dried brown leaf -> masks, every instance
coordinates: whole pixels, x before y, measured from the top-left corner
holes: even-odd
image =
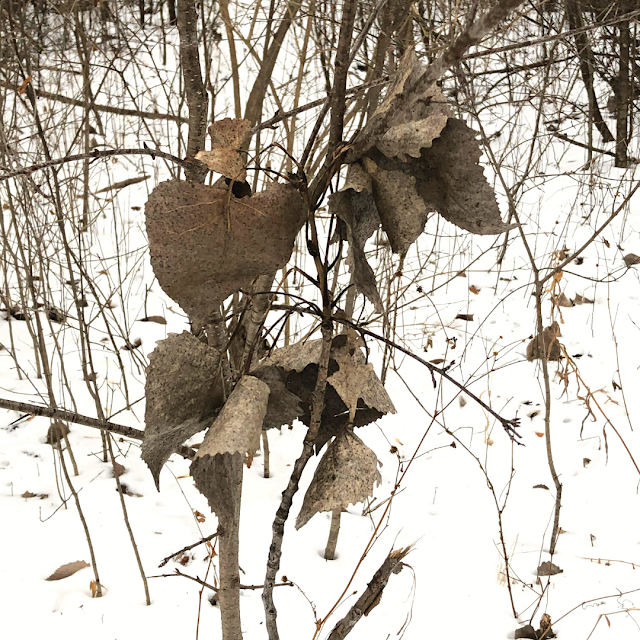
[[[366,172],[360,163],[353,163],[349,168],[344,186],[339,192],[332,194],[329,198],[329,210],[345,222],[347,229],[347,238],[350,249],[348,256],[347,263],[353,275],[355,285],[361,293],[372,302],[377,313],[383,313],[384,309],[377,287],[375,275],[365,256],[364,247],[367,240],[378,228],[380,224],[380,219],[373,195],[372,177]]]
[[[564,571],[550,561],[546,561],[541,563],[537,570],[537,576],[549,576],[558,574]]]
[[[450,118],[440,136],[429,149],[423,149],[421,159],[415,162],[420,170],[415,172],[418,177],[418,192],[425,202],[432,205],[444,218],[461,228],[475,234],[486,235],[499,234],[517,226],[505,224],[502,220],[493,189],[486,180],[483,169],[479,164],[481,153],[481,145],[476,139],[476,132],[470,128],[461,120]]]
[[[257,367],[252,374],[268,366],[278,366],[282,371],[286,389],[300,399],[300,405],[303,411],[297,418],[309,427],[313,391],[316,384],[321,347],[321,340],[314,340],[276,350]],[[377,377],[372,377],[362,391],[362,396],[358,401],[354,424],[357,427],[364,426],[378,419],[388,412],[395,413],[395,409],[382,384]],[[315,443],[316,449],[320,450],[329,439],[343,431],[350,422],[348,408],[336,390],[329,384],[326,389],[324,407],[319,432]],[[329,365],[329,377],[339,369],[337,361],[341,358],[352,354],[357,365],[366,362],[365,356],[358,347],[361,343],[358,335],[340,334],[333,339],[331,358]]]
[[[628,253],[630,254],[625,255],[623,259],[627,267],[630,267],[637,264],[640,264],[640,257],[633,253]]]
[[[118,478],[121,476],[125,473],[126,473],[126,468],[121,464],[116,461],[114,461],[112,472],[113,476]]]
[[[548,360],[553,361],[561,360],[561,350],[557,338],[562,335],[560,331],[560,325],[555,321],[543,330],[543,336],[536,335],[528,344],[526,350],[527,360],[532,361],[538,359],[542,359],[546,352]]]
[[[562,292],[558,296],[554,298],[554,302],[559,306],[569,308],[575,306],[575,303],[573,302]]]
[[[373,131],[367,132],[367,125],[361,135],[369,137],[388,158],[396,156],[406,161],[407,156],[419,157],[421,148],[428,147],[440,133],[451,113],[446,101],[439,88],[433,85],[422,94],[407,99],[405,93],[407,88],[415,84],[427,69],[419,61],[414,51],[410,49],[403,57],[398,67],[394,80],[382,104],[377,108],[371,121],[375,122],[381,115],[388,111],[394,111],[387,130],[381,135],[376,136]]]
[[[196,154],[196,158],[208,166],[211,170],[219,173],[228,178],[241,182],[245,180],[246,174],[244,163],[240,150],[244,139],[252,127],[248,120],[227,118],[222,120],[214,122],[209,129],[212,140],[212,149],[208,151],[201,151]]]
[[[320,359],[322,348],[322,341],[317,339],[315,340],[309,340],[303,343],[298,343],[277,349],[273,350],[268,358],[264,360],[264,364],[281,367],[284,371],[303,371],[310,364],[318,364]]]
[[[375,372],[372,364],[366,362],[363,353],[358,349],[351,355],[345,355],[336,359],[340,369],[328,377],[328,381],[337,392],[349,410],[349,421],[354,422],[359,399],[363,401],[366,406],[377,410],[384,414],[389,413],[396,413],[395,408],[381,382]]]
[[[242,459],[246,453],[257,449],[267,408],[269,393],[268,385],[252,376],[243,376],[231,393],[218,417],[207,433],[203,442],[199,448],[190,470],[196,486],[207,499],[212,510],[221,518],[233,517],[240,497],[242,477]]]
[[[90,566],[87,562],[83,561],[76,561],[61,566],[57,569],[48,577],[45,579],[48,581],[55,581],[59,580],[64,579],[71,576],[80,570],[86,568]]]
[[[257,449],[264,419],[267,409],[269,394],[269,385],[252,376],[243,376],[234,388],[215,421],[209,429],[196,455],[196,460],[208,456],[212,457],[218,454],[229,453],[244,453]]]
[[[140,322],[150,322],[159,324],[164,325],[168,324],[167,323],[166,319],[162,316],[157,315],[154,315],[150,316],[139,319]]]
[[[31,82],[33,77],[34,76],[30,75],[26,77],[26,78],[20,86],[19,86],[17,91],[19,95],[23,95],[26,91],[28,86]]]
[[[286,389],[286,374],[276,366],[261,366],[250,373],[268,385],[270,390],[266,413],[263,422],[262,429],[279,428],[283,426],[292,424],[293,420],[303,413],[300,398]]]
[[[362,158],[362,163],[367,172],[371,175],[374,187],[375,201],[382,225],[389,239],[393,252],[404,255],[422,232],[429,214],[434,208],[427,205],[418,193],[416,183],[416,177],[409,173],[409,167],[397,162],[386,162],[387,169],[379,165],[377,161],[384,161],[384,156],[377,155],[376,161],[369,157]]]
[[[305,219],[306,207],[298,191],[290,185],[276,184],[250,198],[237,199],[226,190],[188,182],[172,180],[160,184],[151,194],[145,208],[147,229],[152,267],[163,290],[185,310],[195,324],[201,326],[226,297],[244,287],[248,287],[257,276],[274,272],[285,265],[291,254],[295,238]]]
[[[573,301],[575,305],[588,304],[593,304],[594,300],[586,298],[579,294],[576,294],[576,295]]]
[[[142,456],[150,469],[158,488],[160,470],[173,452],[187,439],[210,425],[213,416],[224,400],[220,375],[220,357],[218,352],[200,341],[192,334],[186,331],[179,335],[172,334],[166,339],[159,342],[155,350],[150,354],[145,387],[146,392],[145,435],[142,445]]]
[[[381,483],[381,476],[378,470],[378,460],[374,452],[363,443],[352,431],[347,429],[330,444],[320,462],[305,496],[301,510],[296,521],[296,529],[300,529],[317,513],[344,509],[350,504],[356,504],[371,496],[375,485]]]
[[[373,365],[369,363],[365,364],[357,364],[354,360],[352,356],[346,356],[338,360],[339,370],[331,375],[326,381],[334,387],[349,410],[349,418],[352,423],[355,417],[357,405],[364,388],[369,382],[370,377],[375,376]]]
[[[391,121],[391,125],[375,146],[388,157],[397,157],[406,162],[411,157],[420,158],[421,149],[430,147],[435,139],[440,135],[447,122],[448,118],[452,115],[451,110],[440,88],[434,84],[422,96],[413,99],[409,106],[401,109]]]

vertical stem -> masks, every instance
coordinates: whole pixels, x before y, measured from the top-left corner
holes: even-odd
[[[279,640],[277,625],[277,612],[273,598],[273,591],[281,558],[285,524],[304,469],[313,454],[314,444],[320,425],[324,402],[333,331],[331,324],[327,323],[322,326],[323,340],[318,375],[312,398],[312,411],[309,429],[304,439],[302,453],[296,461],[286,489],[283,493],[282,501],[277,511],[272,527],[273,535],[269,553],[262,597],[265,610],[267,632],[269,640]]]
[[[223,640],[242,640],[240,608],[239,543],[239,528],[243,470],[243,463],[241,454],[218,454],[214,460],[213,472],[219,480],[220,486],[224,486],[230,497],[231,509],[229,513],[225,511],[218,514],[219,522],[219,557],[220,587],[218,594],[221,615],[222,631]]]
[[[196,4],[191,0],[177,0],[177,22],[180,39],[180,60],[185,92],[189,113],[189,127],[187,147],[187,157],[192,160],[198,151],[204,149],[206,131],[208,104],[208,98],[202,77],[198,45],[197,20]],[[186,170],[187,179],[196,182],[203,183],[208,170],[206,166],[193,160],[193,166]]]
[[[616,95],[616,103],[617,107],[616,118],[616,154],[615,167],[626,168],[628,165],[627,151],[628,131],[628,119],[630,86],[629,69],[630,38],[629,21],[623,21],[618,25],[619,33],[619,70]]]
[[[548,364],[548,357],[551,345],[546,345],[546,337],[543,326],[542,311],[542,304],[543,286],[539,279],[539,275],[536,268],[535,272],[536,288],[535,292],[537,331],[541,345],[542,351],[540,360],[543,376],[545,395],[545,441],[548,464],[556,490],[554,521],[550,545],[550,554],[554,555],[559,529],[559,518],[561,506],[562,486],[556,471],[552,453],[550,424],[551,408],[551,394]]]
[[[270,454],[268,436],[268,431],[262,431],[262,443],[264,472],[263,475],[264,478],[270,478]]]
[[[96,584],[96,597],[102,597],[102,586],[100,582],[93,546],[87,523],[82,510],[78,495],[71,481],[64,459],[60,442],[59,440],[58,444],[58,448],[60,463],[66,480],[74,499],[85,534],[89,548],[90,556]]]
[[[147,579],[143,568],[139,552],[131,526],[129,520],[123,492],[116,466],[116,462],[112,444],[112,436],[103,430],[102,433],[107,437],[108,449],[112,465],[113,472],[119,494],[124,521],[131,541],[136,560],[143,583],[146,603],[147,605],[151,604]]]
[[[233,28],[229,12],[228,0],[219,0],[220,11],[225,27],[229,47],[229,51],[232,75],[234,100],[235,118],[242,118],[242,107],[241,103],[240,92],[237,56]]]
[[[335,552],[340,528],[341,516],[341,509],[332,510],[332,514],[330,530],[324,557],[327,560],[335,560]]]

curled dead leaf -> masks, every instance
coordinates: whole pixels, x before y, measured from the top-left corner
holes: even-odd
[[[198,489],[207,499],[212,510],[221,518],[232,518],[239,501],[242,479],[242,459],[245,454],[257,449],[268,402],[269,392],[268,385],[252,376],[244,376],[236,385],[216,420],[210,428],[191,465],[191,474]]]
[[[243,158],[240,152],[243,142],[251,128],[251,123],[243,119],[236,119],[226,118],[222,120],[213,122],[209,129],[212,141],[212,149],[208,151],[201,151],[196,154],[195,158],[207,165],[210,170],[217,172],[230,179],[241,182],[245,181],[246,173]]]
[[[350,430],[346,429],[330,444],[317,467],[314,477],[306,493],[301,510],[296,521],[296,529],[302,528],[316,513],[344,509],[350,504],[356,504],[371,496],[375,485],[381,483],[381,476],[378,470],[378,460],[374,452],[369,448]]]
[[[146,386],[145,434],[142,446],[142,457],[149,467],[158,488],[160,470],[174,451],[190,437],[210,426],[213,417],[224,401],[220,370],[220,355],[216,350],[201,342],[192,334],[186,331],[179,335],[173,334],[161,341],[150,355],[146,374]]]

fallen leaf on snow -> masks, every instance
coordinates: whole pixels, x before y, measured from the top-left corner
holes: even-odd
[[[64,579],[73,575],[81,569],[86,568],[90,566],[87,562],[83,561],[76,561],[61,566],[57,569],[48,577],[45,579],[48,581],[55,581],[59,580]]]

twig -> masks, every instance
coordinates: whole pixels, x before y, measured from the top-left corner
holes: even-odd
[[[156,149],[151,149],[144,148],[140,149],[111,149],[103,150],[95,149],[87,153],[69,155],[62,158],[48,160],[44,162],[31,165],[30,166],[0,174],[0,182],[2,182],[21,175],[29,175],[36,171],[72,162],[116,156],[139,155],[147,155],[153,158],[157,157],[169,160],[184,167],[190,166],[188,162],[169,153]]]
[[[367,616],[379,603],[384,589],[391,575],[399,573],[405,565],[402,561],[407,554],[411,551],[412,547],[408,547],[391,552],[377,571],[360,597],[343,619],[338,622],[329,635],[327,640],[343,640],[351,631],[355,625],[363,616]]]
[[[173,558],[183,553],[211,540],[219,535],[217,531],[212,534],[206,537],[195,543],[188,545],[184,547],[178,551],[166,557],[162,561],[158,566],[159,569],[164,566]]]
[[[171,114],[149,112],[133,109],[129,109],[99,104],[91,102],[90,106],[92,110],[117,115],[136,117],[153,120],[160,120],[176,122],[184,125],[188,122],[187,118]],[[47,99],[77,107],[87,108],[87,102],[60,94],[53,93],[34,88],[35,95],[39,98]],[[16,91],[19,89],[8,82],[0,79],[0,87]]]
[[[14,401],[0,398],[0,408],[41,417],[53,418],[81,425],[105,430],[122,436],[139,440],[143,440],[144,436],[144,431],[122,425],[115,424],[108,421],[104,421],[61,409],[54,409],[49,407]],[[185,446],[181,446],[177,452],[186,459],[193,459],[195,456],[195,451]]]

